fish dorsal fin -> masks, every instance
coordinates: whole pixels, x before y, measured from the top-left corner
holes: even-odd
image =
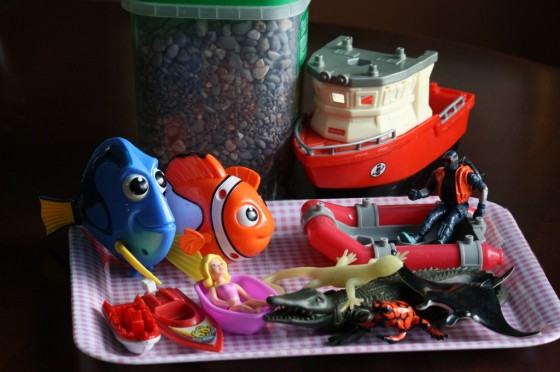
[[[194,153],[190,153],[188,154],[180,155],[173,158],[169,163],[166,170],[166,177],[171,184],[179,184],[193,180],[213,178],[224,178],[226,175],[224,168],[216,158],[210,154],[202,155]]]
[[[248,168],[240,166],[234,166],[232,167],[228,167],[225,171],[228,175],[232,175],[237,177],[251,185],[255,190],[259,188],[260,182],[260,175],[256,172]]]

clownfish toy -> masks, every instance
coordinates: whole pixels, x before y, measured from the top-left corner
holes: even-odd
[[[165,195],[176,221],[178,236],[167,257],[170,262],[188,275],[197,280],[201,280],[199,266],[202,256],[211,253],[220,255],[229,263],[253,257],[265,249],[270,241],[274,228],[273,218],[269,210],[257,191],[261,177],[254,171],[245,167],[236,166],[225,169],[216,158],[209,154],[203,155],[190,153],[176,156],[170,161],[166,170],[168,185]]]
[[[156,159],[145,154],[125,139],[117,137],[104,141],[93,153],[84,171],[78,196],[70,200],[64,200],[40,197],[42,218],[48,235],[61,228],[71,224],[83,225],[105,247],[114,255],[132,266],[131,274],[139,273],[159,284],[161,283],[150,271],[153,267],[164,259],[172,245],[176,230],[175,220],[164,196],[166,181],[163,172],[157,168],[158,163]]]

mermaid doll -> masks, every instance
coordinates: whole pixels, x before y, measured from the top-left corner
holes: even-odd
[[[209,291],[211,300],[214,305],[233,311],[251,313],[259,313],[262,307],[268,304],[264,301],[258,300],[251,298],[242,286],[236,283],[231,282],[231,277],[228,271],[227,264],[221,256],[213,254],[207,254],[201,261],[200,267],[203,278],[203,285]]]

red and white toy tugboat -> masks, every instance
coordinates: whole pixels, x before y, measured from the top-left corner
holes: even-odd
[[[407,57],[403,48],[397,48],[396,54],[386,54],[353,48],[351,37],[341,36],[313,54],[307,65],[307,70],[312,79],[315,95],[315,110],[308,125],[298,125],[294,138],[294,150],[310,181],[316,187],[330,189],[347,189],[373,187],[391,184],[414,175],[428,166],[456,144],[466,131],[469,113],[474,105],[475,98],[473,94],[441,87],[434,83],[430,83],[430,75],[437,58],[437,52],[428,51],[416,58]]]

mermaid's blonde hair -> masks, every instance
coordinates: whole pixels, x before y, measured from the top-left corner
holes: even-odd
[[[213,254],[208,254],[201,259],[200,266],[200,271],[203,278],[203,284],[205,288],[209,288],[214,286],[215,284],[210,274],[209,265],[212,260],[216,258],[223,264],[226,270],[225,277],[228,282],[232,279],[228,271],[227,264],[223,258],[219,255]]]

